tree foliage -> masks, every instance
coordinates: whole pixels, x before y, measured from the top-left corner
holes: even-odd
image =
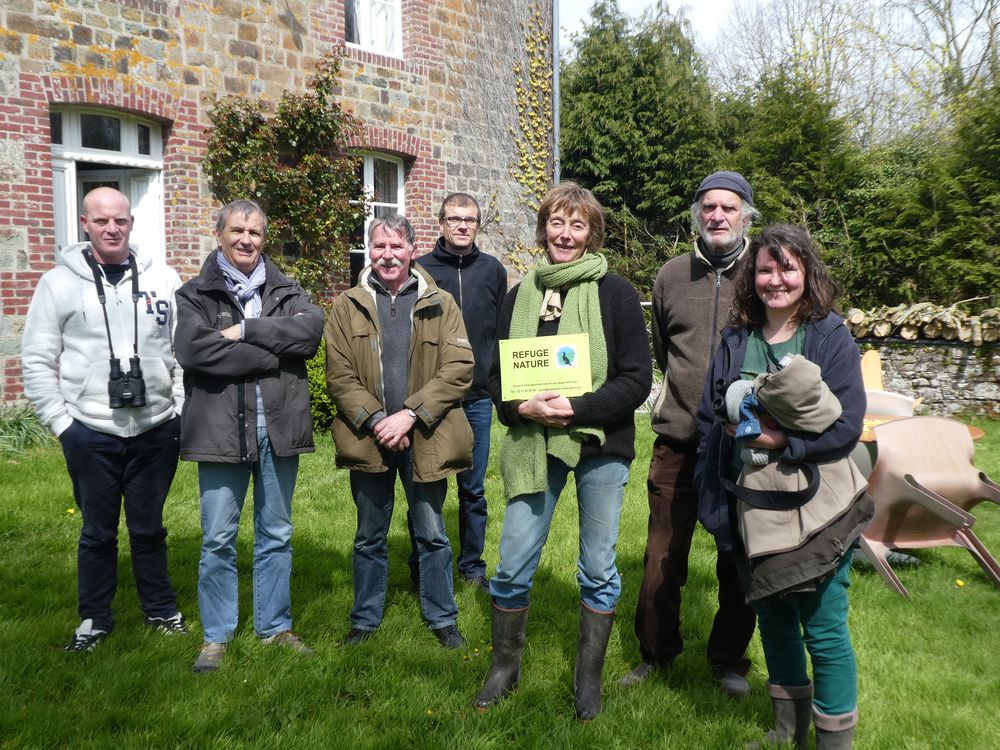
[[[600,0],[592,6],[590,22],[575,43],[575,56],[563,65],[561,140],[563,174],[590,188],[605,206],[614,209],[626,208],[651,231],[665,235],[687,234],[687,207],[699,180],[717,157],[717,129],[704,67],[693,45],[689,25],[682,16],[672,16],[661,3],[638,25],[633,24],[613,0]]]
[[[592,22],[575,42],[575,56],[565,63],[563,171],[593,189],[608,209],[607,254],[612,265],[645,291],[663,260],[686,249],[686,207],[700,179],[717,168],[736,169],[750,179],[765,224],[783,220],[805,226],[819,242],[834,275],[844,288],[844,305],[868,308],[921,301],[951,305],[959,301],[970,312],[997,306],[1000,296],[1000,71],[997,40],[999,0],[921,0],[907,5],[879,0],[832,1],[770,0],[736,15],[748,25],[716,46],[714,87],[709,88],[683,18],[669,16],[663,8],[634,24],[610,0],[594,3]],[[912,33],[886,37],[886,21],[905,22]],[[875,123],[894,123],[878,131]]]
[[[265,112],[260,101],[252,101],[241,95],[219,99],[209,114],[212,126],[208,133],[207,155],[201,164],[215,197],[224,203],[245,197],[259,202],[268,216],[267,252],[314,294],[328,287],[331,276],[347,267],[349,233],[364,219],[366,207],[358,174],[359,160],[347,152],[348,143],[357,144],[362,131],[359,122],[333,99],[342,60],[336,51],[322,58],[304,94],[284,93],[272,117]],[[287,250],[292,250],[290,259],[285,257]]]

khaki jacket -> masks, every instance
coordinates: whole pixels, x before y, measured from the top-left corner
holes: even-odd
[[[749,558],[797,549],[817,532],[830,524],[852,506],[868,485],[850,457],[846,456],[814,464],[819,476],[819,484],[814,495],[801,506],[786,510],[764,509],[751,506],[742,500],[738,501],[737,509],[744,546]],[[796,354],[782,370],[758,374],[753,387],[762,408],[786,430],[820,433],[830,428],[842,415],[842,405],[823,380],[819,366]],[[795,492],[806,488],[808,481],[801,465],[784,464],[773,460],[764,466],[745,465],[738,483],[747,489]]]
[[[452,296],[437,287],[431,278],[417,266],[410,267],[418,279],[418,297],[413,309],[407,376],[408,395],[403,404],[417,414],[417,422],[411,437],[414,482],[433,482],[471,466],[473,434],[460,404],[472,381],[474,358],[460,311]],[[337,467],[372,473],[388,469],[374,436],[364,423],[384,406],[381,355],[381,334],[374,292],[368,284],[371,268],[364,271],[357,285],[336,299],[325,326],[328,391],[338,410],[332,427]]]

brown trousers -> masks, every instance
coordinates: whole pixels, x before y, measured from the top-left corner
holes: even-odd
[[[643,661],[665,666],[684,650],[680,627],[681,589],[688,579],[688,558],[697,520],[697,496],[693,483],[696,454],[694,450],[676,451],[661,436],[654,443],[647,482],[649,514],[647,542],[644,557],[644,572],[639,594],[635,618],[635,629]],[[755,629],[756,621],[754,610],[747,602],[735,563],[730,553],[719,553],[716,564],[719,606],[707,644],[707,655],[714,672],[732,671],[745,675],[751,665],[744,655]]]

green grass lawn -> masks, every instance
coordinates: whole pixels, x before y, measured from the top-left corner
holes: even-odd
[[[248,502],[239,539],[242,628],[219,673],[197,676],[190,671],[201,641],[197,618],[197,572],[200,539],[196,467],[182,463],[167,505],[171,572],[193,634],[170,638],[145,630],[137,605],[123,529],[116,631],[91,654],[72,656],[61,651],[76,624],[75,545],[80,527],[61,453],[56,445],[0,460],[0,747],[170,747],[575,748],[741,748],[768,727],[770,708],[759,641],[751,645],[753,696],[738,703],[719,694],[712,685],[703,651],[715,604],[713,544],[701,529],[696,537],[683,612],[687,649],[665,676],[627,692],[615,683],[638,659],[632,619],[641,572],[646,522],[645,478],[652,436],[645,418],[640,416],[635,460],[620,525],[619,562],[624,588],[605,668],[605,711],[587,725],[575,721],[571,686],[578,612],[575,572],[577,510],[571,490],[564,493],[535,582],[521,688],[509,699],[483,715],[470,707],[489,663],[489,604],[486,596],[459,584],[460,628],[470,643],[467,651],[442,650],[423,625],[404,561],[408,548],[401,500],[390,531],[390,577],[385,620],[377,636],[357,648],[339,648],[352,600],[350,553],[356,517],[345,472],[334,469],[329,436],[320,436],[318,453],[302,458],[295,504],[293,603],[296,630],[319,654],[310,660],[260,646],[249,625],[252,503]],[[966,551],[952,548],[918,552],[921,567],[898,571],[913,598],[902,600],[873,572],[853,572],[851,623],[859,663],[861,716],[855,743],[860,748],[995,748],[1000,746],[996,717],[1000,710],[1000,661],[997,644],[1000,594]],[[490,466],[487,489],[491,505],[486,562],[494,569],[502,520],[502,490],[496,466]],[[977,444],[979,466],[1000,478],[1000,422],[978,422],[988,435]],[[987,546],[1000,555],[1000,508],[986,503],[977,509],[977,532]],[[457,509],[452,486],[446,511],[451,538],[457,543]]]

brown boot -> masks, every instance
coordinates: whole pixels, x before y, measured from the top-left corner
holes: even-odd
[[[501,608],[493,601],[491,627],[493,648],[490,668],[483,687],[474,700],[474,707],[483,712],[490,706],[515,689],[519,682],[521,662],[525,646],[526,623],[528,608],[510,610]]]
[[[808,745],[809,731],[812,719],[812,701],[813,689],[811,683],[805,686],[795,687],[781,686],[769,682],[768,691],[771,697],[774,716],[774,728],[769,731],[762,740],[746,744],[747,750],[759,750],[770,747],[784,746],[789,743],[797,750],[805,750]]]
[[[606,652],[614,618],[614,612],[596,612],[581,604],[580,617],[580,626],[576,666],[574,676],[574,692],[577,717],[582,720],[590,720],[597,716],[602,709],[601,690],[601,681]]]

